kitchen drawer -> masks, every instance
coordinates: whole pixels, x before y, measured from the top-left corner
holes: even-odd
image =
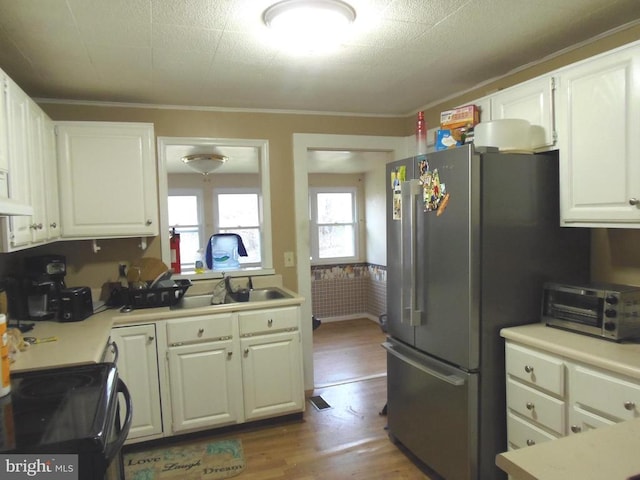
[[[565,430],[565,402],[556,398],[552,397],[526,385],[509,378],[507,381],[507,404],[508,408],[526,418],[554,431],[560,435],[563,435]]]
[[[570,422],[568,434],[573,434],[585,432],[594,429],[614,425],[615,422],[590,412],[582,409],[575,404],[570,414]]]
[[[507,416],[507,426],[509,447],[517,449],[541,443],[559,438],[541,429],[521,418],[509,412]]]
[[[233,313],[209,316],[187,317],[167,321],[167,342],[170,346],[198,342],[232,338],[233,334]]]
[[[266,310],[239,312],[239,322],[240,336],[248,336],[285,330],[294,330],[298,328],[298,307],[292,307],[290,308],[278,308]]]
[[[565,366],[562,360],[528,348],[513,344],[508,342],[506,345],[506,368],[507,374],[553,394],[564,399],[565,385]]]
[[[572,381],[572,402],[587,410],[598,413],[615,421],[622,421],[640,417],[640,386],[617,376],[576,365]]]

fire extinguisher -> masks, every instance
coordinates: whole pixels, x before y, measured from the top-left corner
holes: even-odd
[[[175,232],[175,228],[172,228],[170,240],[171,267],[174,273],[181,273],[180,248],[180,234]]]

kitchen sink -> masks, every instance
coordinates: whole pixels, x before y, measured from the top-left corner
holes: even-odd
[[[290,294],[276,287],[270,287],[266,288],[254,289],[248,291],[248,295],[244,294],[240,295],[234,294],[227,294],[225,298],[224,304],[265,301],[292,298]],[[211,306],[212,294],[202,295],[186,296],[182,298],[174,305],[170,307],[172,310],[183,309],[201,308]]]
[[[276,287],[268,287],[270,288],[253,289],[249,291],[249,302],[260,301],[274,300],[279,299],[292,298],[291,295]]]

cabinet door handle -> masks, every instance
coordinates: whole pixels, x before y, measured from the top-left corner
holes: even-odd
[[[249,350],[247,347],[244,351],[245,356],[247,356],[249,354]]]
[[[234,352],[229,351],[231,352],[227,352],[227,357],[230,358],[232,357],[233,353]]]
[[[58,223],[54,222],[50,224],[50,228],[57,228],[57,224]]]
[[[635,403],[631,401],[625,401],[624,404],[624,408],[629,411],[634,410],[635,408]]]
[[[269,327],[271,327],[273,324],[273,320],[271,319],[269,319],[268,322],[267,321]]]
[[[149,226],[153,223],[152,220],[148,219],[149,220],[146,220],[145,224],[147,225],[145,226]]]
[[[535,441],[531,439],[527,439],[526,442],[527,446],[531,446],[535,445]]]
[[[149,336],[148,338],[148,342],[150,343],[154,341],[155,337],[153,336]]]
[[[532,373],[534,371],[534,367],[529,365],[525,365],[524,369],[526,373]]]
[[[202,328],[201,327],[198,331],[197,335],[199,336],[197,337],[202,337],[202,336],[204,333],[204,329]]]
[[[527,402],[526,404],[526,408],[531,411],[532,410],[536,407],[535,406],[532,402]]]
[[[629,199],[629,204],[632,206],[638,206],[640,203],[640,202],[636,197]]]
[[[571,427],[570,428],[573,433],[579,433],[583,430],[582,429],[580,426],[576,425],[571,425]]]

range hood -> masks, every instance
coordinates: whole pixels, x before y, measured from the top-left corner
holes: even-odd
[[[5,198],[0,198],[0,217],[7,216],[28,216],[33,215],[34,211],[32,206],[24,204]]]

